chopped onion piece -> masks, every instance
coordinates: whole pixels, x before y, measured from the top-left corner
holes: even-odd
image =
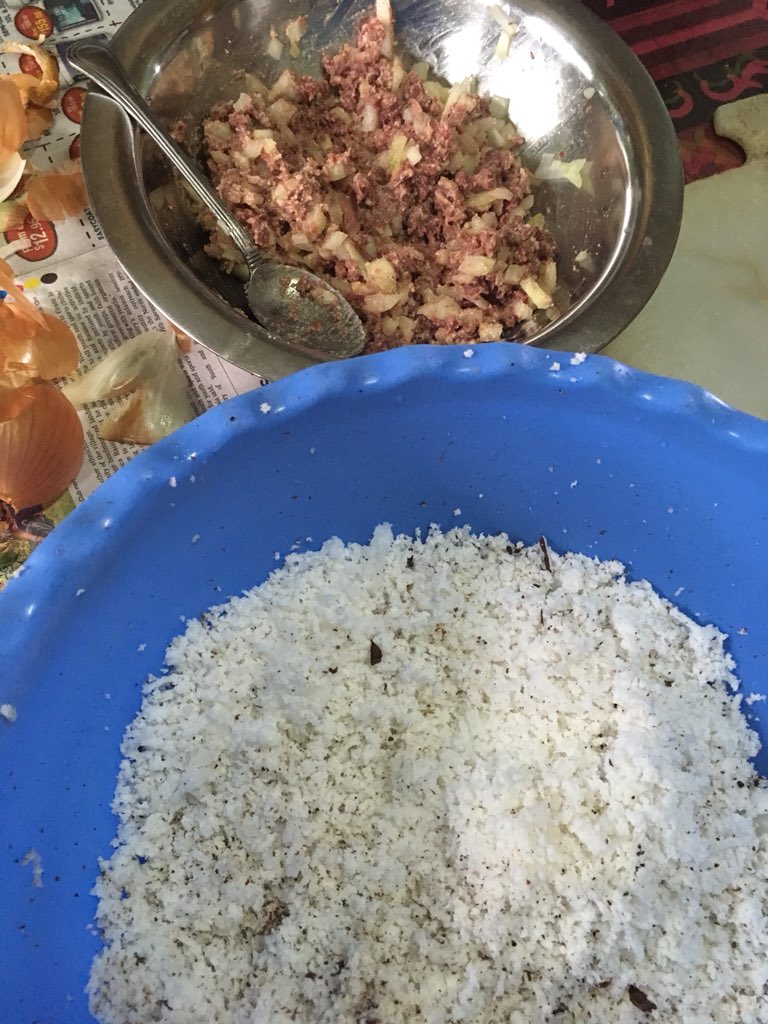
[[[465,154],[458,150],[454,152],[448,165],[448,170],[453,174],[464,167]]]
[[[526,275],[526,268],[520,265],[514,264],[509,264],[505,270],[503,276],[503,282],[510,284],[519,284]]]
[[[353,171],[344,157],[337,154],[330,154],[324,165],[324,172],[329,181],[338,181],[348,176]]]
[[[489,101],[489,106],[490,114],[494,117],[501,120],[507,120],[509,113],[509,99],[501,96],[492,96]]]
[[[253,138],[244,142],[242,148],[242,152],[245,157],[252,160],[258,159],[267,147],[267,144],[270,140],[262,138]],[[214,153],[210,157],[216,162],[216,154]]]
[[[243,76],[243,80],[245,88],[249,95],[254,96],[263,96],[267,95],[269,90],[262,80],[250,72],[245,72]]]
[[[20,237],[12,241],[0,245],[0,258],[5,259],[28,247],[28,238]],[[26,207],[23,207],[23,210],[22,221],[27,213]],[[0,204],[2,206],[7,204]]]
[[[467,255],[462,259],[458,269],[460,273],[470,277],[478,277],[487,275],[493,270],[496,264],[495,258],[481,255]]]
[[[99,433],[105,440],[140,445],[150,445],[169,435],[195,417],[188,397],[186,377],[178,365],[169,363],[155,377],[151,382],[142,386],[112,415],[100,426]]]
[[[549,260],[544,263],[539,278],[539,282],[543,290],[550,295],[554,292],[557,282],[557,272],[555,260]]]
[[[400,301],[400,297],[397,293],[393,294],[387,294],[375,293],[364,296],[362,302],[364,309],[370,313],[381,313],[388,312]]]
[[[405,70],[399,57],[395,56],[392,62],[392,91],[396,92],[401,84],[405,76]]]
[[[296,58],[300,55],[300,49],[298,43],[307,31],[308,20],[306,16],[302,15],[287,21],[285,28],[285,32],[290,44],[290,53],[291,57]]]
[[[396,318],[397,322],[397,330],[399,333],[401,341],[406,344],[410,344],[413,338],[416,325],[414,320],[410,317],[401,315]]]
[[[277,34],[273,26],[270,29],[270,41],[267,47],[267,54],[276,61],[281,59],[284,47]]]
[[[312,208],[309,214],[302,223],[304,232],[309,239],[313,240],[319,237],[326,228],[328,222],[327,217],[323,210],[321,205],[317,203]]]
[[[450,90],[451,89],[432,79],[429,79],[424,82],[424,89],[427,94],[434,99],[436,99],[443,103],[447,100]]]
[[[455,104],[456,105],[464,96],[469,96],[472,92],[474,84],[474,78],[468,77],[449,87],[441,117],[443,120]]]
[[[408,147],[405,152],[405,157],[411,165],[416,165],[421,161],[422,157],[421,150],[417,143]]]
[[[534,178],[541,180],[567,180],[579,189],[584,188],[583,173],[587,163],[586,158],[580,158],[570,161],[563,161],[551,153],[544,153],[541,158],[539,165],[534,173]]]
[[[499,321],[484,322],[479,326],[478,336],[480,341],[490,341],[499,340],[502,336],[503,330],[503,326]]]
[[[533,310],[531,306],[522,299],[517,299],[512,304],[512,310],[516,318],[523,321],[532,319],[533,314]]]
[[[543,290],[537,281],[530,276],[526,276],[520,282],[520,287],[525,293],[535,308],[542,309],[550,308],[553,304],[552,296]]]
[[[290,69],[285,69],[280,75],[270,90],[268,96],[271,101],[281,98],[285,98],[295,102],[299,99],[299,94],[297,86],[296,77]]]
[[[225,122],[214,120],[206,122],[205,132],[206,138],[209,144],[212,142],[228,143],[232,136],[232,131],[229,125]]]
[[[496,128],[492,128],[487,135],[487,142],[495,148],[502,148],[507,144],[507,140],[503,134]]]
[[[348,235],[344,232],[339,230],[334,230],[328,234],[322,244],[323,249],[333,253],[348,239]]]
[[[481,210],[487,210],[498,200],[509,200],[514,198],[513,194],[509,189],[501,187],[474,194],[467,199],[467,206],[472,209]]]
[[[407,136],[401,133],[396,133],[393,137],[391,142],[387,151],[378,158],[377,163],[386,169],[391,173],[395,173],[399,168],[403,162],[410,144]]]
[[[337,106],[332,108],[331,112],[336,118],[345,122],[346,123],[351,123],[352,119],[351,115],[341,106]]]
[[[382,257],[366,264],[365,269],[366,279],[381,292],[391,294],[397,292],[397,279],[395,270],[391,263],[387,259]]]
[[[285,98],[279,98],[272,103],[268,108],[268,112],[279,126],[284,126],[288,124],[295,114],[297,110],[297,106],[292,102]]]
[[[308,237],[305,233],[296,231],[291,234],[290,237],[291,244],[302,251],[313,252],[315,247]]]
[[[65,386],[63,391],[67,398],[77,407],[109,398],[117,398],[130,392],[151,379],[156,368],[166,357],[165,348],[173,348],[175,340],[171,332],[153,330],[139,335],[125,342],[111,352],[73,382]]]
[[[509,15],[499,4],[494,4],[493,6],[489,7],[488,12],[499,27],[504,30],[513,30],[519,28]]]
[[[353,262],[363,267],[365,263],[362,255],[348,236],[339,247],[337,251],[340,256]]]
[[[429,64],[425,62],[417,62],[410,69],[417,77],[423,81],[427,80],[430,70]]]
[[[426,317],[432,320],[444,320],[452,318],[458,315],[461,311],[459,306],[455,299],[449,296],[441,295],[435,299],[427,302],[418,307],[416,311],[418,314]]]
[[[385,26],[387,30],[380,47],[380,51],[382,55],[388,58],[392,57],[394,48],[393,23],[393,15],[390,0],[376,0],[375,10],[376,16],[381,23]]]
[[[379,113],[377,107],[371,103],[365,103],[362,113],[361,126],[362,131],[368,133],[376,130],[379,126]]]
[[[500,32],[494,54],[497,59],[504,60],[508,57],[509,53],[512,36],[505,28]]]

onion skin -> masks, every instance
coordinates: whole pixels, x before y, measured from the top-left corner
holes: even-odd
[[[32,56],[43,74],[39,80],[36,76],[23,75],[19,77],[26,79],[33,78],[33,83],[23,83],[20,89],[23,93],[23,100],[25,104],[30,101],[43,106],[52,101],[59,87],[60,81],[58,61],[54,55],[40,46],[32,43],[17,41],[9,41],[2,44],[1,51],[8,53],[22,53]]]
[[[27,123],[23,103],[16,85],[0,78],[0,163],[19,150],[27,137]]]
[[[85,208],[88,202],[82,172],[78,167],[70,172],[50,172],[43,174],[36,174],[28,180],[26,192],[26,203],[31,215],[36,219],[60,222],[71,216],[78,214]]]
[[[15,388],[4,387],[0,379],[0,500],[16,511],[50,502],[63,493],[79,471],[84,455],[84,436],[78,413],[55,385],[46,381],[36,380]]]
[[[0,373],[26,371],[31,377],[40,377],[48,380],[68,376],[76,369],[79,359],[78,345],[74,334],[68,326],[55,316],[42,311],[42,326],[22,315],[14,313],[12,304],[0,303]]]

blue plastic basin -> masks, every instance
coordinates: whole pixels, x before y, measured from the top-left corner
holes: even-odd
[[[477,531],[504,531],[529,543],[544,534],[553,547],[621,560],[700,622],[713,622],[727,633],[746,692],[768,693],[768,424],[737,413],[695,387],[631,371],[601,356],[573,366],[571,356],[500,343],[473,348],[413,348],[315,368],[226,403],[136,458],[57,528],[0,596],[0,631],[4,652],[0,700],[17,706],[18,720],[0,729],[3,807],[0,828],[0,973],[6,979],[0,1017],[6,1024],[67,1024],[91,1020],[83,991],[98,939],[89,929],[96,903],[89,892],[116,828],[109,806],[115,785],[122,731],[137,709],[147,673],[160,671],[165,645],[188,618],[262,580],[295,544],[314,549],[330,536],[365,542],[378,522],[389,521],[396,531],[470,523]],[[43,887],[34,887],[32,866],[20,863],[31,848],[42,857]],[[755,728],[768,735],[766,704],[753,704]],[[768,757],[760,755],[757,768],[766,773]]]

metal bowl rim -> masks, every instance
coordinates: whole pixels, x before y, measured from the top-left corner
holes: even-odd
[[[153,304],[182,330],[219,355],[268,379],[280,378],[312,364],[308,356],[279,347],[257,324],[247,320],[210,289],[205,288],[158,231],[139,175],[138,134],[115,105],[102,95],[87,95],[82,126],[82,162],[91,205],[116,258],[131,279]],[[592,38],[602,65],[619,69],[626,94],[630,94],[641,113],[636,141],[642,164],[633,170],[643,178],[643,196],[625,258],[611,266],[581,301],[532,339],[533,346],[597,353],[633,321],[656,289],[673,255],[682,220],[683,178],[676,136],[664,103],[648,72],[624,41],[596,15],[575,0],[524,0],[526,10],[578,27]],[[147,92],[147,42],[166,37],[175,41],[182,33],[162,34],[169,21],[166,0],[144,0],[118,30],[112,43],[141,92]],[[199,5],[194,0],[184,5],[195,11]]]

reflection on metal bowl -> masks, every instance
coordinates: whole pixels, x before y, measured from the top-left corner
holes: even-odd
[[[628,46],[576,0],[511,0],[509,17],[519,28],[503,61],[494,56],[500,27],[483,0],[402,0],[393,4],[401,50],[430,64],[436,73],[453,82],[475,75],[480,92],[510,98],[510,115],[526,139],[521,158],[534,171],[543,159],[586,160],[581,187],[561,178],[536,182],[536,206],[559,243],[558,276],[568,296],[563,314],[526,340],[536,345],[594,352],[602,348],[634,318],[655,290],[674,249],[682,212],[682,177],[675,135],[660,96]],[[152,143],[138,135],[118,109],[102,94],[87,98],[82,133],[82,155],[91,204],[116,255],[135,283],[165,314],[192,337],[235,363],[273,379],[284,376],[312,362],[308,356],[276,346],[262,329],[245,315],[241,282],[223,272],[203,251],[204,237],[182,189]],[[169,7],[167,0],[144,0],[115,36],[115,48],[134,82],[166,125],[183,118],[190,127],[187,143],[194,155],[200,152],[199,124],[214,103],[238,96],[249,71],[271,83],[287,63],[304,73],[320,74],[319,54],[348,41],[358,17],[372,9],[369,0],[278,2],[274,0],[185,0]],[[276,61],[265,52],[270,28],[300,14],[309,17],[300,59]]]

